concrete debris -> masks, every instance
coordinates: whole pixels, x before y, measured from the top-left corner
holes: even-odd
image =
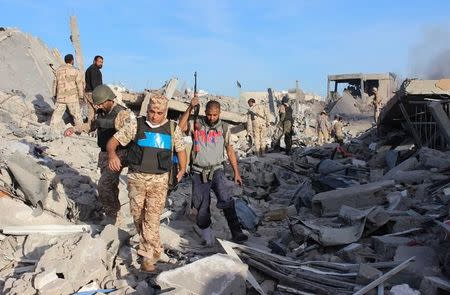
[[[235,200],[237,216],[249,239],[243,246],[227,242],[231,237],[228,225],[214,197],[211,202],[212,235],[217,238],[228,256],[220,254],[219,242],[210,247],[203,247],[195,222],[197,212],[191,208],[192,185],[188,176],[168,196],[159,229],[164,250],[157,263],[158,274],[145,274],[140,271],[141,258],[137,253],[139,238],[131,214],[125,173],[120,176],[119,192],[120,212],[115,224],[109,224],[97,194],[99,149],[95,138],[85,134],[63,137],[61,130],[47,125],[53,106],[51,87],[54,74],[50,64],[57,68],[61,58],[56,50],[51,51],[39,40],[15,29],[0,28],[0,59],[7,67],[0,67],[0,265],[0,294],[92,294],[96,292],[115,294],[154,294],[158,283],[166,294],[272,294],[360,294],[384,290],[396,294],[411,293],[444,294],[449,292],[450,250],[450,190],[447,115],[450,93],[445,81],[408,80],[395,92],[395,77],[391,73],[330,75],[328,83],[335,83],[336,89],[329,89],[326,103],[298,88],[285,92],[270,89],[262,92],[243,92],[240,99],[219,96],[200,91],[201,115],[208,100],[219,100],[222,107],[221,117],[230,124],[231,139],[239,159],[239,167],[244,185],[238,188],[232,181],[233,171],[227,163],[224,170],[230,194]],[[146,109],[149,98],[155,93],[161,93],[169,99],[169,118],[176,120],[190,102],[194,92],[188,87],[178,88],[178,78],[171,78],[159,89],[132,92],[121,86],[113,86],[119,103],[127,106],[137,115]],[[263,157],[255,155],[246,136],[246,102],[251,96],[270,110],[266,153]],[[286,94],[293,111],[293,148],[289,156],[275,149],[274,140],[278,135],[279,117],[276,106]],[[318,145],[317,117],[323,110],[343,116],[343,139]],[[378,87],[383,107],[379,120],[374,125],[373,87]],[[345,92],[337,93],[339,83],[345,84]],[[68,127],[72,123],[68,115],[64,120]]]
[[[156,278],[156,283],[164,290],[174,288],[171,294],[246,294],[245,287],[245,280],[247,269],[246,265],[227,255],[220,254],[216,254],[199,260],[195,262],[179,268],[161,273]]]
[[[394,181],[390,180],[386,180],[384,181],[376,182],[363,185],[357,185],[346,188],[320,193],[315,195],[312,200],[312,208],[314,212],[325,216],[334,215],[338,213],[342,205],[346,205],[355,208],[367,208],[376,205],[381,205],[386,201],[382,190],[384,190],[394,186]]]
[[[398,285],[394,286],[389,290],[392,295],[418,295],[422,294],[418,291],[413,289],[408,285],[406,284],[401,284],[403,285]],[[429,294],[428,292],[427,294]]]

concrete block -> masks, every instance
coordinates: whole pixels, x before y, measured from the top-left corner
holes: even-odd
[[[450,159],[448,154],[443,152],[425,147],[424,147],[422,148],[421,148],[418,154],[419,156],[420,162],[424,167],[429,168],[437,168],[441,170],[444,170],[450,168]]]
[[[410,157],[390,170],[384,175],[382,179],[385,180],[387,180],[392,179],[395,174],[399,171],[407,171],[414,170],[418,167],[419,163],[419,162],[416,157]]]
[[[420,290],[422,294],[433,295],[450,294],[450,281],[448,278],[444,277],[430,276],[426,276],[422,281],[420,286]]]
[[[215,254],[179,268],[161,273],[156,277],[156,283],[160,286],[162,290],[169,288],[175,288],[172,294],[227,294],[242,295],[246,294],[246,290],[245,279],[248,267],[244,264],[235,259],[230,256],[221,254]]]
[[[380,255],[381,255],[388,260],[392,259],[395,255],[396,250],[400,246],[404,246],[406,245],[412,241],[412,239],[404,237],[388,236],[373,236],[372,239],[372,245],[375,251]]]
[[[357,277],[356,279],[356,283],[362,285],[366,285],[370,283],[382,275],[383,273],[377,269],[366,264],[361,264],[359,268]]]
[[[411,263],[405,270],[398,274],[399,278],[404,279],[403,283],[407,283],[411,286],[415,288],[419,288],[421,280],[425,276],[434,276],[440,274],[439,264],[439,260],[436,252],[432,248],[424,246],[416,246],[412,247],[404,246],[399,246],[394,257],[394,261],[403,261],[412,257],[416,257],[414,262]]]
[[[58,279],[58,277],[55,270],[54,269],[52,270],[45,271],[36,275],[34,279],[34,288],[38,290],[42,289],[44,286],[52,282],[57,279]]]
[[[383,181],[361,185],[357,185],[341,189],[324,192],[315,195],[312,200],[312,206],[313,212],[327,216],[332,215],[336,215],[339,211],[343,204],[353,208],[361,209],[383,204],[386,200],[382,191],[387,188],[394,186],[394,180],[385,180]]]

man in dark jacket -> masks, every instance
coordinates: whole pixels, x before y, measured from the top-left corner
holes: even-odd
[[[100,70],[103,65],[103,57],[98,55],[94,59],[93,64],[86,70],[85,75],[85,81],[86,83],[84,97],[84,101],[87,105],[88,109],[88,120],[87,125],[90,127],[95,115],[95,110],[92,98],[92,93],[94,89],[98,86],[103,84],[102,78],[102,74]]]

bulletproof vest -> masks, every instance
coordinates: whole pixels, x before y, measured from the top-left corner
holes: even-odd
[[[101,150],[102,151],[106,151],[106,145],[110,138],[114,135],[116,131],[115,126],[115,120],[119,112],[127,109],[117,103],[109,113],[101,112],[97,114],[96,122],[97,132],[97,143]],[[124,147],[119,147],[122,148]]]
[[[285,121],[291,121],[292,123],[293,119],[293,110],[291,106],[285,104]]]
[[[199,119],[194,129],[193,138],[193,142],[194,144],[192,152],[192,159],[193,169],[198,168],[216,167],[223,164],[225,160],[225,147],[226,145],[225,138],[228,128],[228,124],[220,120],[213,126],[209,126],[203,119]]]
[[[146,122],[146,117],[141,117],[137,119],[137,131],[135,139],[131,143],[128,152],[127,158],[130,171],[137,172],[155,174],[162,174],[170,171],[171,166],[172,158],[171,160],[172,141],[169,121],[163,125],[156,128],[151,128]]]

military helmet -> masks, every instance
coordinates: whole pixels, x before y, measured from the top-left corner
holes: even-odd
[[[288,95],[284,95],[286,96],[283,96],[282,101],[282,103],[287,104],[289,102],[289,98]]]
[[[113,100],[116,96],[112,90],[111,89],[111,88],[106,85],[100,85],[96,87],[92,93],[92,97],[93,101],[94,104],[98,105],[108,100]]]

